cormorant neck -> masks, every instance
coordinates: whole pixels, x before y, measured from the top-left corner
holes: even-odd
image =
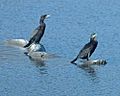
[[[91,38],[90,37],[90,42],[94,42],[98,40]]]
[[[42,19],[40,19],[40,24],[44,23],[44,20]]]
[[[95,40],[91,38],[90,37],[90,42],[93,42]]]

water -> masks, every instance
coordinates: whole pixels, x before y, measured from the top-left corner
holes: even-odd
[[[120,34],[120,0],[103,0],[105,1],[97,0],[33,0],[35,1],[29,0],[30,1],[22,0],[1,0],[0,3],[0,96],[120,96],[120,82],[119,84],[120,77],[120,66],[119,62],[120,52],[120,40],[119,42]],[[44,36],[41,42],[46,47],[47,52],[56,54],[60,56],[60,58],[50,59],[43,62],[32,61],[28,57],[23,54],[23,50],[9,46],[4,45],[3,41],[10,39],[17,38],[22,38],[29,39],[32,30],[38,26],[40,16],[47,13],[52,17],[45,21],[47,25]],[[84,44],[88,42],[90,34],[94,32],[97,32],[97,37],[99,44],[95,52],[91,58],[98,59],[106,59],[108,63],[104,66],[96,66],[91,69],[82,69],[74,65],[70,64],[70,62],[78,53]]]

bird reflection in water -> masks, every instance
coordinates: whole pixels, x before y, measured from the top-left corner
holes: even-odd
[[[29,58],[32,62],[33,63],[37,66],[35,67],[41,67],[45,66],[45,62],[42,60],[38,60],[32,59],[30,56]]]
[[[95,73],[95,69],[91,66],[86,66],[83,64],[81,65],[77,65],[78,67],[84,70],[89,73]]]
[[[33,64],[38,68],[41,75],[48,74],[46,67],[46,64],[44,60],[36,60],[29,57],[30,61],[31,59],[32,64]]]

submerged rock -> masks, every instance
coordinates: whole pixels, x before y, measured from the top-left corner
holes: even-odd
[[[27,51],[30,52],[36,52],[37,51],[42,52],[46,52],[46,51],[45,47],[41,44],[32,44],[31,46],[27,48]]]
[[[37,52],[33,52],[26,54],[31,58],[29,59],[38,60],[44,60],[52,58],[54,58],[59,57],[54,54],[52,54],[44,52],[36,51]]]
[[[6,41],[5,40],[5,44],[10,46],[17,47],[25,51],[24,54],[25,54],[31,58],[37,60],[42,60],[53,57],[53,55],[46,53],[46,51],[45,47],[41,44],[33,44],[35,43],[31,44],[32,45],[26,48],[23,47],[29,42],[27,40],[23,39],[11,39]]]

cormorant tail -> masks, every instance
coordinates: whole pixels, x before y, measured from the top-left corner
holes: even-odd
[[[30,42],[24,46],[24,48],[28,47],[32,44]]]
[[[75,62],[78,58],[77,56],[75,59],[71,61],[71,63],[75,63]]]

